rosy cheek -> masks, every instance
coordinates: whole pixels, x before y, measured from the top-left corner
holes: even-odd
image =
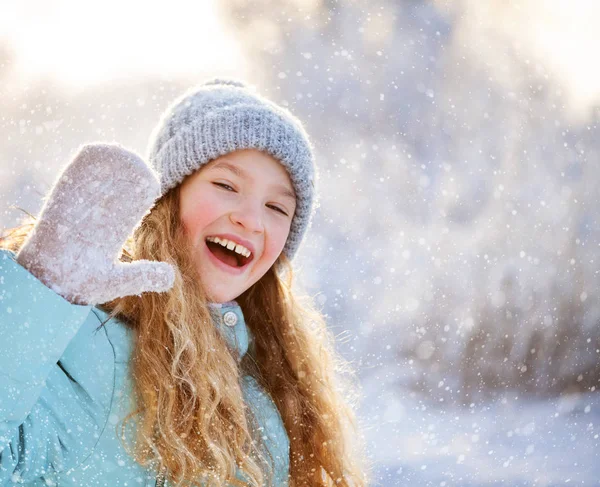
[[[203,232],[205,227],[210,223],[212,217],[210,205],[203,204],[199,201],[198,204],[194,204],[194,206],[186,208],[182,215],[181,221],[185,230],[186,234],[194,240],[198,239],[199,235]]]
[[[282,251],[286,241],[289,231],[282,229],[278,231],[276,236],[270,240],[269,247],[269,252],[274,255],[278,255]]]
[[[198,198],[193,201],[193,206],[187,209],[186,216],[186,220],[190,226],[196,226],[208,223],[209,222],[216,218],[219,213],[219,204],[214,202],[214,200],[206,198]]]

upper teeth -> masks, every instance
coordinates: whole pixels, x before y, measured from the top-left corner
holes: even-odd
[[[242,245],[229,240],[217,237],[208,237],[206,241],[217,243],[230,250],[234,250],[237,253],[242,255],[246,257],[250,256],[251,251]]]

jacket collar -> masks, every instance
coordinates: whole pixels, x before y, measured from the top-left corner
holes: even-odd
[[[231,301],[224,303],[207,303],[215,325],[221,334],[225,339],[229,347],[238,354],[239,360],[241,360],[248,350],[250,342],[252,338],[246,325],[242,310],[239,304],[235,301]]]

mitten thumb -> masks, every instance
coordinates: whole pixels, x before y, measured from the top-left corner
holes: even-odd
[[[175,272],[173,267],[169,263],[144,260],[139,260],[129,263],[120,263],[116,264],[111,275],[110,282],[106,283],[105,289],[98,289],[96,295],[88,297],[88,303],[93,305],[107,302],[117,298],[132,295],[139,295],[145,292],[164,292],[169,290],[173,285],[175,277]]]

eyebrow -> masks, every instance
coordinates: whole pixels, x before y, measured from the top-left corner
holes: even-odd
[[[247,172],[237,166],[232,164],[225,160],[221,160],[214,163],[211,167],[211,169],[224,169],[229,171],[241,178],[248,178]],[[273,186],[278,192],[281,195],[296,201],[296,197],[293,191],[292,191],[287,187],[279,184]]]

